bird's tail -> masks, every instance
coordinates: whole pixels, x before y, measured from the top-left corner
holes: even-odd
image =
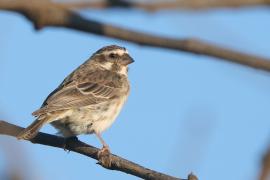
[[[44,119],[37,119],[31,124],[26,128],[20,132],[17,136],[17,139],[23,139],[28,140],[34,138],[37,134],[43,125],[47,123],[46,118]]]

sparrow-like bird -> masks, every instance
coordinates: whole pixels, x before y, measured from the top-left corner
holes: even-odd
[[[134,62],[133,60],[124,47],[120,47],[115,45],[111,45],[102,48],[95,52],[91,57],[68,76],[64,80],[46,99],[40,108],[32,114],[38,118],[33,123],[21,132],[17,137],[19,139],[30,139],[34,138],[42,126],[50,122],[65,138],[76,136],[82,134],[90,134],[94,133],[102,143],[103,147],[102,149],[109,151],[109,147],[101,137],[101,133],[109,127],[114,121],[119,113],[127,98],[128,97],[130,88],[128,78],[128,65]]]

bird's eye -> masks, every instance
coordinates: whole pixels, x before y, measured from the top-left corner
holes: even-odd
[[[110,53],[109,56],[109,57],[114,59],[115,58],[118,56],[114,53]]]

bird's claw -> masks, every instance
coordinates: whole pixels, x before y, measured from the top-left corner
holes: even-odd
[[[101,164],[103,167],[110,168],[111,166],[111,154],[108,146],[102,146],[104,147],[100,150],[99,150],[97,155],[100,166]]]

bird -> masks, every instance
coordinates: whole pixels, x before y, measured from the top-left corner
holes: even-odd
[[[31,140],[37,135],[39,131],[44,125],[49,123],[57,129],[58,129],[60,134],[65,138],[75,137],[82,134],[95,134],[102,144],[101,152],[110,152],[109,146],[106,143],[101,136],[101,133],[111,126],[120,112],[129,95],[130,89],[130,84],[128,78],[128,65],[134,62],[133,58],[129,54],[126,48],[116,45],[109,45],[97,50],[92,56],[65,78],[61,84],[53,91],[47,97],[40,108],[31,114],[37,118],[33,123],[23,130],[17,135],[17,139]]]

